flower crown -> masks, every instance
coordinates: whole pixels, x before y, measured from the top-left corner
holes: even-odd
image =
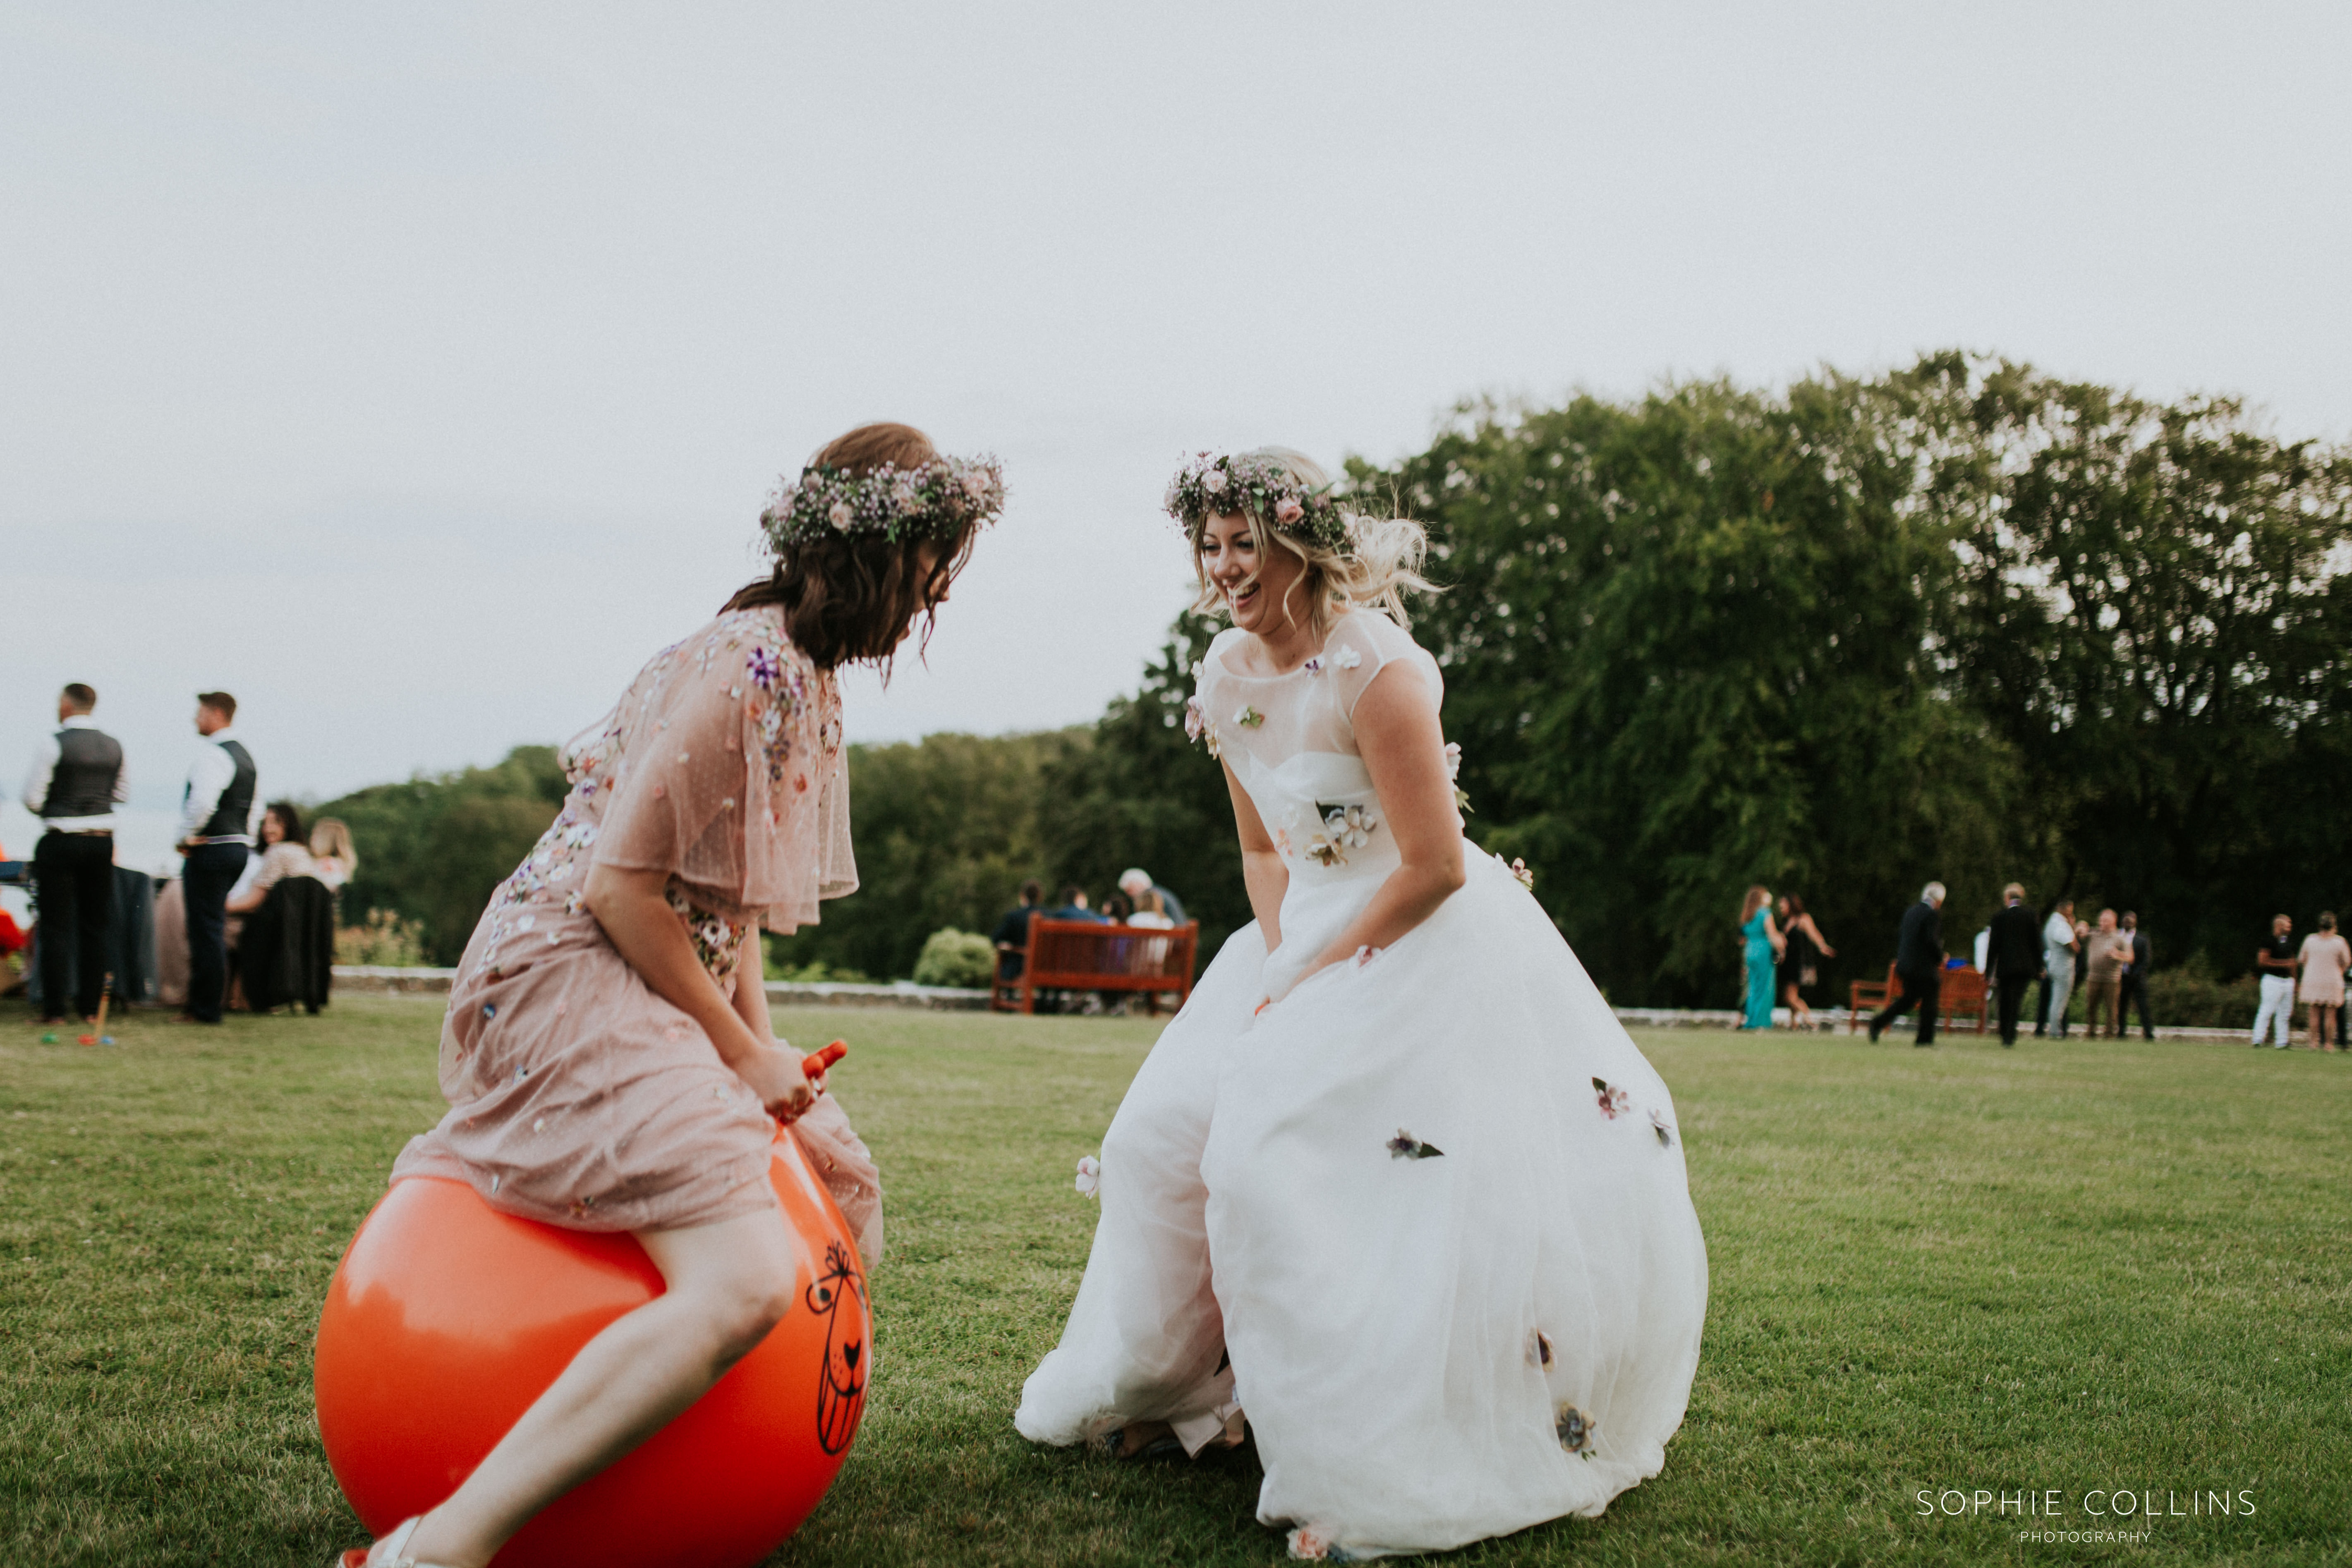
[[[1170,482],[1162,506],[1197,546],[1210,516],[1246,513],[1289,535],[1324,549],[1344,550],[1349,537],[1348,519],[1328,488],[1315,489],[1306,486],[1275,459],[1248,456],[1214,456],[1203,450],[1187,460]]]
[[[997,459],[984,456],[971,459],[941,457],[914,468],[900,469],[886,463],[860,475],[828,464],[804,467],[796,481],[780,479],[761,519],[772,546],[778,551],[815,539],[835,536],[881,536],[893,542],[954,535],[968,524],[988,522],[1003,509],[1005,492]]]

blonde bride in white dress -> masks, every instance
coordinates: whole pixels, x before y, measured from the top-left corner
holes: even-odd
[[[1402,593],[1421,588],[1419,526],[1344,515],[1322,470],[1299,454],[1274,448],[1190,462],[1170,486],[1169,507],[1193,541],[1204,599],[1233,617],[1197,668],[1192,722],[1228,773],[1255,923],[1233,934],[1139,1070],[1103,1142],[1098,1232],[1063,1340],[1025,1384],[1017,1429],[1044,1444],[1104,1443],[1120,1455],[1238,1441],[1246,1420],[1264,1462],[1259,1520],[1287,1530],[1293,1556],[1334,1560],[1452,1548],[1570,1513],[1597,1516],[1619,1492],[1658,1473],[1688,1401],[1706,1305],[1706,1264],[1672,1099],[1518,877],[1464,840],[1435,661],[1404,630]]]

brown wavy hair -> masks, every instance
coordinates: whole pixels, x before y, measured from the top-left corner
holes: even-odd
[[[977,522],[967,520],[953,537],[930,536],[895,542],[877,535],[825,536],[781,548],[771,574],[739,589],[722,607],[723,612],[773,605],[782,606],[788,636],[821,668],[860,661],[877,664],[887,682],[896,651],[919,619],[923,623],[919,650],[928,645],[938,606],[970,556]],[[830,467],[862,475],[887,465],[902,469],[918,468],[940,456],[928,435],[911,426],[884,422],[857,426],[827,444],[809,459],[809,466]],[[939,552],[927,570],[920,557],[926,545]]]

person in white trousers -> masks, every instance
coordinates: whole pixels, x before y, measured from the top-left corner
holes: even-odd
[[[2046,1034],[2062,1039],[2067,1036],[2067,1011],[2074,979],[2075,961],[2080,944],[2074,927],[2074,900],[2061,898],[2053,907],[2044,927],[2042,1006],[2035,1032],[2037,1038]]]
[[[2298,954],[2291,938],[2292,921],[2289,916],[2282,913],[2273,917],[2271,934],[2257,952],[2257,962],[2261,983],[2261,1002],[2252,1034],[2252,1046],[2261,1047],[2266,1026],[2274,1028],[2273,1048],[2288,1048]]]

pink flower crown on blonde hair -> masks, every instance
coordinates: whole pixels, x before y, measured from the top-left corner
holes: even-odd
[[[883,464],[861,475],[832,465],[803,468],[797,480],[780,480],[761,517],[771,547],[778,552],[817,538],[880,536],[898,543],[912,539],[953,537],[967,526],[986,523],[1000,512],[1006,498],[999,463],[992,455],[970,459],[942,457],[908,470]]]
[[[1320,548],[1345,552],[1349,535],[1348,519],[1329,489],[1307,487],[1278,462],[1252,455],[1215,456],[1202,450],[1186,461],[1169,483],[1162,507],[1197,547],[1209,517],[1249,513],[1273,528]]]

